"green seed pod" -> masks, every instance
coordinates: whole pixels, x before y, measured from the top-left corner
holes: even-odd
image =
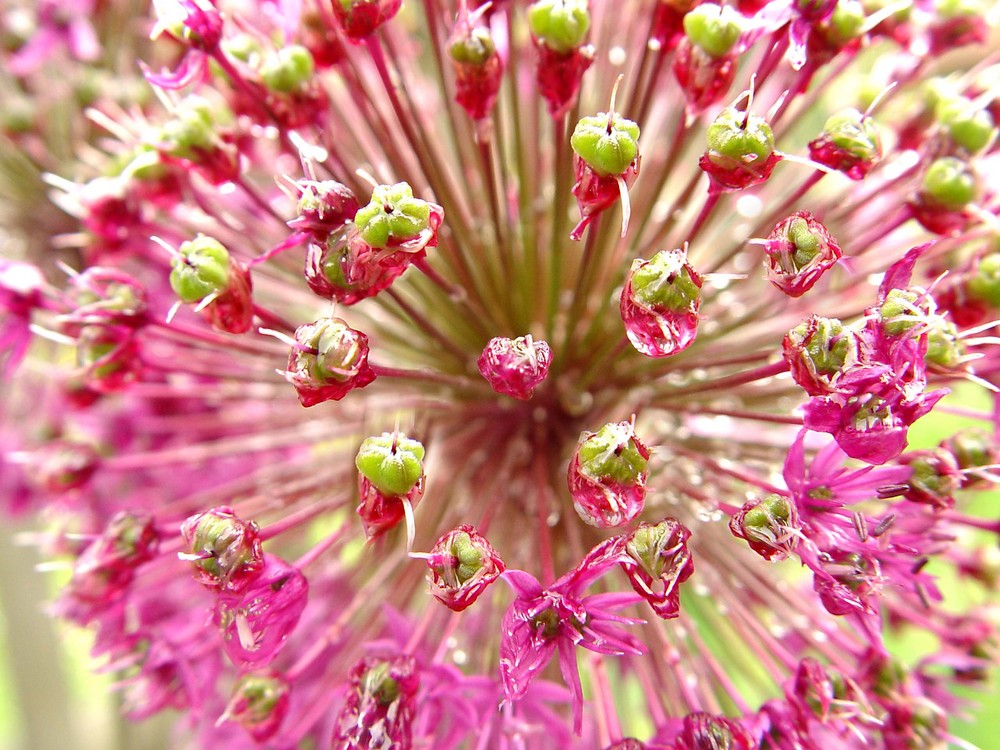
[[[967,163],[955,157],[944,157],[934,161],[928,168],[923,180],[922,191],[928,201],[946,210],[959,211],[978,198],[978,179]]]
[[[935,108],[935,118],[945,129],[953,142],[969,153],[977,153],[987,146],[993,139],[995,132],[994,120],[988,110],[976,107],[974,103],[963,97],[957,97],[952,99],[939,101]]]
[[[891,289],[879,310],[883,328],[888,335],[897,336],[906,333],[919,323],[926,322],[928,314],[926,310],[927,302],[915,291],[908,289]]]
[[[655,254],[649,261],[634,268],[631,277],[632,296],[635,301],[649,308],[662,309],[681,314],[696,310],[700,301],[702,280],[696,275],[692,277],[693,269],[687,264],[685,253],[681,250],[664,250]]]
[[[838,0],[831,16],[823,28],[824,33],[828,40],[840,46],[845,45],[861,35],[866,19],[864,9],[861,3],[856,0]]]
[[[222,41],[221,46],[227,55],[248,64],[252,67],[257,67],[256,61],[259,61],[263,51],[261,45],[255,37],[249,34],[241,33],[233,36]]]
[[[355,217],[355,223],[362,239],[370,246],[376,248],[385,248],[392,241],[401,241],[415,237],[429,227],[430,205],[425,201],[414,198],[411,187],[405,181],[391,185],[380,185],[374,189],[370,203],[359,210]]]
[[[310,353],[312,360],[309,364],[309,373],[318,382],[345,382],[355,376],[359,361],[364,353],[356,331],[352,329],[340,318],[328,318],[315,322],[307,339],[301,342],[316,353]]]
[[[634,122],[620,117],[615,111],[582,118],[577,124],[571,137],[571,145],[575,153],[582,159],[600,176],[616,176],[624,174],[638,155],[639,126]]]
[[[261,78],[265,86],[270,90],[282,93],[290,93],[301,90],[312,78],[314,71],[314,61],[312,55],[305,47],[298,45],[291,45],[280,49],[265,58],[260,69]]]
[[[216,143],[216,130],[218,125],[212,107],[207,100],[197,96],[188,96],[180,102],[173,114],[173,118],[162,125],[155,138],[157,147],[174,157],[186,159],[196,159],[199,151],[205,151],[213,149]]]
[[[736,168],[751,163],[763,163],[774,153],[775,145],[772,129],[762,117],[744,113],[730,107],[723,110],[707,130],[708,159],[717,166],[728,169]]]
[[[488,28],[482,27],[476,27],[458,36],[449,47],[448,52],[453,60],[464,65],[480,66],[487,62],[496,52],[496,47]]]
[[[832,375],[838,372],[843,368],[852,349],[853,337],[845,334],[844,325],[837,319],[816,317],[814,321],[814,326],[810,326],[810,321],[806,321],[793,328],[789,335],[794,339],[803,340],[809,338],[803,349],[803,354],[807,356],[817,373]]]
[[[198,303],[211,294],[220,293],[228,287],[230,278],[231,260],[227,249],[215,239],[201,234],[195,239],[182,244],[177,255],[171,261],[172,268],[169,279],[171,287],[183,303]]]
[[[968,289],[971,295],[987,302],[994,307],[1000,308],[1000,253],[993,253],[983,257],[977,265],[975,274],[968,281]]]
[[[582,442],[578,448],[579,467],[582,473],[593,479],[608,479],[621,484],[633,484],[641,480],[646,470],[648,461],[648,451],[636,439],[631,424],[626,422],[608,424]]]
[[[933,315],[929,321],[930,328],[927,333],[928,340],[926,353],[924,358],[927,363],[949,370],[959,369],[961,360],[965,353],[965,347],[960,338],[955,325],[940,315]]]
[[[367,438],[362,443],[356,458],[356,465],[361,474],[370,481],[373,486],[385,495],[400,497],[406,495],[414,488],[423,476],[423,460],[425,453],[424,448],[420,442],[408,438],[400,433],[384,433],[380,436]]]
[[[727,54],[739,40],[742,30],[740,21],[741,17],[731,6],[722,6],[712,3],[706,3],[696,7],[685,15],[683,19],[684,31],[691,42],[712,57],[719,58]]]
[[[581,46],[585,41],[590,25],[590,14],[587,0],[540,0],[528,7],[528,22],[530,31],[533,37],[550,49],[565,54]]]
[[[821,137],[826,136],[836,148],[864,162],[873,162],[881,157],[881,140],[878,127],[871,118],[852,108],[846,108],[835,113],[827,119]]]

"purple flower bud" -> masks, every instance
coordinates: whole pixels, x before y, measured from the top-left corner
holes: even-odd
[[[360,500],[356,510],[363,523],[366,536],[369,540],[382,535],[400,523],[405,517],[404,499],[410,503],[411,508],[416,507],[423,495],[423,476],[405,495],[398,495],[381,492],[364,474],[359,474],[358,484]]]
[[[837,382],[841,373],[858,362],[860,355],[858,336],[836,319],[824,318],[813,315],[787,333],[782,342],[783,355],[789,366],[792,377],[809,395],[820,396],[837,391]]]
[[[799,297],[812,288],[824,273],[842,257],[841,249],[822,223],[818,221],[808,211],[798,211],[777,224],[766,241],[764,262],[768,280],[775,286],[790,297]]]
[[[751,548],[767,560],[771,560],[776,556],[780,559],[787,557],[794,549],[798,541],[799,522],[797,510],[793,501],[786,497],[774,493],[763,498],[747,502],[730,521],[730,529],[734,535],[746,540]]]
[[[953,454],[942,448],[907,453],[899,458],[899,463],[909,466],[913,471],[907,482],[905,497],[912,502],[923,503],[939,509],[948,509],[954,506],[956,492],[961,488],[963,480],[960,468]]]
[[[237,594],[221,593],[214,614],[214,622],[222,631],[224,649],[233,663],[242,669],[258,669],[271,663],[297,623],[306,605],[308,597],[308,582],[301,572],[278,557],[269,554],[263,555],[262,567]]]
[[[950,453],[959,469],[964,471],[962,484],[963,488],[980,486],[989,481],[988,476],[977,476],[975,469],[1000,464],[1000,449],[995,438],[982,429],[970,428],[959,431],[941,442],[941,448]]]
[[[365,334],[351,328],[340,318],[327,318],[301,326],[295,332],[296,345],[290,352],[288,366],[285,377],[294,387],[303,406],[310,407],[328,400],[341,400],[352,390],[365,387],[375,380],[376,375],[368,360],[368,339]]]
[[[181,559],[193,562],[196,580],[207,587],[224,592],[239,592],[259,575],[264,565],[264,560],[256,523],[244,521],[237,517],[232,508],[223,506],[188,518],[181,526],[181,535],[185,543],[185,551],[178,554]]]
[[[350,671],[346,700],[335,725],[331,750],[367,750],[378,748],[397,750],[412,750],[412,726],[415,710],[416,695],[419,687],[419,676],[414,658],[407,656],[398,656],[393,658],[365,657]]]
[[[73,325],[104,324],[123,325],[137,327],[143,323],[147,307],[145,291],[137,280],[115,268],[94,266],[71,278],[67,295],[69,303],[75,308],[66,319]]]
[[[638,259],[633,262],[626,278],[620,299],[620,311],[629,340],[638,351],[650,357],[658,358],[670,356],[685,349],[693,343],[697,332],[701,296],[702,278],[687,262],[686,251],[679,249],[660,251],[649,260]]]
[[[535,387],[546,378],[551,364],[552,354],[547,342],[540,340],[535,342],[530,335],[512,339],[504,337],[494,337],[486,346],[477,361],[479,371],[497,393],[523,400],[531,399]]]
[[[240,724],[258,742],[263,742],[271,738],[278,730],[288,711],[290,687],[280,673],[268,672],[243,675],[235,685],[231,697],[224,714],[224,719]]]
[[[647,523],[640,524],[626,539],[624,549],[628,559],[620,563],[634,590],[649,603],[658,616],[664,619],[676,618],[679,613],[679,585],[688,579],[694,573],[694,563],[687,545],[691,532],[674,518],[667,518],[657,524]]]
[[[576,511],[586,523],[601,528],[618,527],[630,521],[642,511],[646,491],[647,465],[650,450],[636,437],[632,422],[608,423],[597,433],[584,432],[568,468],[568,483]]]
[[[447,43],[447,47],[455,77],[455,100],[473,120],[481,120],[487,117],[494,106],[501,85],[504,66],[488,27],[475,25],[468,12],[460,10],[455,26]]]
[[[106,604],[121,593],[131,583],[136,568],[155,557],[160,539],[150,516],[121,511],[112,518],[101,535],[87,546],[75,563],[67,595],[79,602]]]
[[[712,715],[702,712],[695,712],[684,717],[682,728],[674,744],[675,750],[754,750],[758,745],[748,730],[743,727],[738,721]]]
[[[81,488],[87,484],[100,465],[100,459],[95,449],[90,444],[67,440],[51,440],[32,455],[30,478],[35,485],[50,493],[60,494]]]
[[[678,46],[672,68],[675,76],[687,100],[688,111],[696,115],[723,100],[731,87],[738,67],[738,57],[733,51],[717,56],[710,55],[687,38],[683,38]]]
[[[333,233],[348,223],[352,221],[360,206],[353,192],[345,185],[334,180],[316,181],[303,179],[296,183],[300,196],[297,207],[298,217],[288,223],[293,229],[311,234],[319,243],[323,243]]]
[[[143,368],[139,353],[139,345],[132,328],[118,325],[93,324],[82,327],[77,338],[77,361],[80,368],[80,374],[89,388],[101,393],[113,393],[121,391],[138,378]]]
[[[354,44],[359,44],[373,35],[377,29],[393,18],[399,10],[402,4],[402,0],[331,0],[332,7],[335,20],[340,31]]]
[[[431,550],[427,559],[429,581],[431,585],[431,593],[440,601],[454,611],[462,611],[474,603],[490,584],[494,582],[505,569],[504,562],[489,542],[472,525],[461,525],[442,536]]]
[[[647,746],[642,742],[634,738],[625,738],[608,746],[605,750],[646,750]]]

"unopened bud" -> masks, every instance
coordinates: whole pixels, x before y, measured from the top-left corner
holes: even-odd
[[[742,32],[740,15],[730,6],[722,6],[712,3],[705,3],[697,6],[684,16],[683,25],[686,35],[691,42],[713,57],[718,58],[724,56],[734,47]]]
[[[188,518],[181,526],[181,534],[185,544],[185,551],[179,554],[180,558],[194,563],[196,579],[206,587],[228,591],[240,591],[263,569],[264,561],[256,523],[244,521],[237,516],[232,508],[223,506]]]
[[[257,674],[251,673],[242,676],[235,685],[225,712],[226,719],[242,725],[256,741],[262,742],[270,738],[277,732],[288,710],[290,686],[278,673],[266,672]]]
[[[587,0],[540,0],[528,7],[528,24],[532,36],[542,44],[553,51],[565,54],[580,46],[585,42],[590,25],[590,13]]]
[[[440,601],[454,611],[461,611],[473,604],[489,585],[493,583],[505,569],[504,563],[492,545],[471,525],[461,525],[440,538],[428,555],[428,579],[431,585],[431,593]]]

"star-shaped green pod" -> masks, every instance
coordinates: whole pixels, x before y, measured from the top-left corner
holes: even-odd
[[[361,473],[378,491],[387,496],[400,497],[407,495],[417,484],[423,476],[423,460],[425,453],[423,445],[419,442],[397,432],[370,437],[363,441],[356,458],[356,466]]]
[[[431,204],[423,200],[414,198],[411,186],[404,181],[391,185],[380,185],[375,188],[370,202],[359,210],[355,217],[355,223],[362,239],[371,247],[382,248],[414,238],[430,227]]]
[[[223,245],[213,238],[202,235],[195,239],[183,243],[171,262],[170,285],[182,302],[190,304],[200,302],[210,295],[222,293],[229,285],[231,265],[229,253]]]
[[[540,0],[528,7],[528,22],[530,31],[533,37],[548,48],[560,53],[566,54],[582,45],[586,39],[590,24],[590,14],[587,0]]]
[[[571,137],[571,145],[575,153],[600,176],[615,176],[624,174],[638,155],[639,126],[634,122],[624,118],[612,111],[582,118],[577,124]]]

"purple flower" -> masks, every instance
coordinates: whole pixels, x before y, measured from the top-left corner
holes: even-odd
[[[578,733],[582,727],[583,698],[576,658],[576,647],[580,646],[596,653],[612,655],[643,654],[646,649],[636,638],[622,629],[623,625],[635,624],[642,621],[615,614],[619,610],[639,600],[638,594],[622,593],[583,595],[583,590],[596,578],[602,575],[613,563],[598,547],[581,564],[544,590],[536,578],[523,571],[509,570],[502,575],[517,596],[503,617],[500,651],[500,670],[506,697],[515,701],[523,698],[532,680],[557,653],[561,673],[573,696],[574,726]]]

